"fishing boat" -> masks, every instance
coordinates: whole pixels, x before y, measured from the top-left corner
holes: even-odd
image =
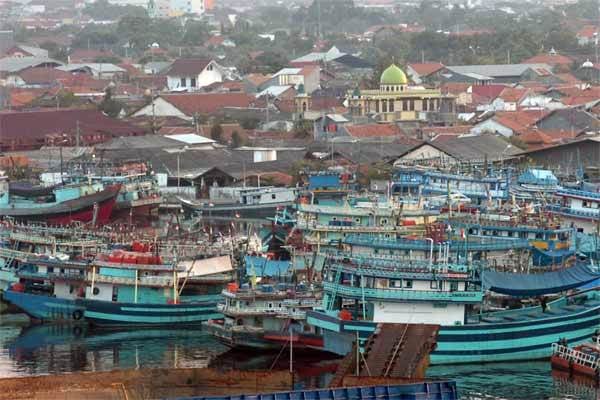
[[[600,337],[595,335],[595,339],[570,348],[564,339],[552,344],[552,351],[551,364],[553,369],[562,371],[566,371],[574,375],[580,375],[595,378],[600,377]]]
[[[305,399],[310,400],[335,398],[341,400],[370,400],[375,398],[383,400],[393,400],[397,399],[410,400],[435,400],[439,399],[450,400],[454,400],[459,398],[455,381],[435,381],[431,382],[426,382],[370,386],[360,386],[323,389],[302,390],[286,392],[241,394],[231,396],[227,395],[219,396],[198,396],[178,399],[183,400],[234,400],[251,397],[257,400],[264,400],[279,399],[284,400]]]
[[[528,168],[518,176],[515,184],[510,187],[510,191],[511,195],[520,200],[541,200],[543,201],[550,200],[556,191],[557,192],[561,187],[558,178],[549,170],[530,168]]]
[[[598,229],[598,221],[600,221],[600,193],[597,191],[593,191],[582,189],[568,189],[564,188],[556,191],[555,196],[559,199],[557,203],[552,203],[547,206],[548,211],[561,216],[564,222],[569,225],[577,228],[577,230],[586,233],[597,233]]]
[[[392,173],[391,192],[396,195],[412,196],[413,197],[446,195],[452,193],[460,193],[470,198],[473,205],[481,205],[487,203],[498,204],[509,199],[510,175],[498,174],[491,170],[464,173],[414,166],[400,166]]]
[[[109,221],[116,199],[121,187],[120,185],[105,186],[99,183],[89,184],[76,184],[57,187],[38,196],[25,196],[21,190],[18,194],[11,193],[8,178],[4,175],[0,175],[0,216],[13,218],[24,221],[45,221],[53,224],[66,225],[76,221],[87,223],[103,224]]]
[[[170,325],[183,325],[200,324],[203,320],[223,318],[216,308],[219,297],[217,293],[186,296],[181,295],[185,282],[180,286],[180,275],[190,276],[191,271],[176,264],[163,264],[159,256],[149,253],[115,251],[107,257],[98,257],[94,260],[76,261],[34,260],[16,273],[20,280],[4,293],[4,299],[20,308],[31,317],[43,321],[63,320],[68,321],[84,321],[100,326]]]
[[[536,212],[533,206],[515,207],[504,210],[469,213],[456,213],[449,214],[443,219],[454,231],[461,230],[471,238],[523,239],[529,241],[534,266],[545,266],[562,264],[576,253],[573,246],[575,229],[568,225],[563,224],[562,218],[558,218],[551,213],[540,210]]]
[[[317,251],[330,249],[335,250],[347,235],[362,235],[387,239],[394,238],[400,234],[408,234],[428,223],[434,222],[439,214],[439,210],[432,210],[425,208],[422,202],[398,202],[388,199],[375,199],[353,198],[341,205],[299,204],[297,218],[296,229],[302,231],[304,242]]]
[[[350,352],[357,338],[362,346],[380,324],[431,324],[439,326],[436,338],[437,345],[430,355],[431,365],[511,361],[550,358],[551,344],[563,338],[570,344],[578,344],[590,337],[600,322],[600,292],[591,290],[560,298],[548,304],[500,311],[484,311],[484,294],[486,290],[511,296],[541,296],[568,290],[597,279],[598,275],[589,265],[580,264],[567,269],[539,274],[517,274],[492,271],[480,263],[461,264],[427,261],[395,261],[364,257],[345,257],[338,255],[328,259],[323,278],[323,304],[320,309],[307,312],[307,322],[317,328],[317,333],[323,334],[324,350],[344,355]]]
[[[320,296],[304,285],[288,285],[284,284],[270,285],[261,285],[255,289],[244,287],[240,288],[237,284],[231,283],[222,293],[224,302],[219,305],[218,309],[224,316],[223,321],[208,321],[204,325],[208,332],[230,347],[260,349],[279,349],[284,344],[292,340],[294,347],[322,346],[322,339],[311,333],[311,327],[306,324],[306,311],[311,310],[320,304]]]
[[[200,215],[207,218],[215,217],[238,218],[261,218],[273,216],[278,208],[290,206],[294,204],[296,200],[296,188],[287,188],[269,187],[210,187],[209,199],[192,200],[178,197],[185,213],[189,215]]]

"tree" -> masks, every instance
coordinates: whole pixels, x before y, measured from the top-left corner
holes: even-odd
[[[244,142],[243,139],[237,130],[234,130],[231,137],[231,147],[233,148],[237,148],[243,146]]]
[[[241,119],[240,124],[241,127],[247,130],[252,130],[257,128],[260,122],[261,121],[257,118],[251,117],[245,117]]]
[[[220,123],[219,122],[215,122],[213,126],[212,126],[210,130],[210,134],[211,138],[217,142],[221,142],[223,133],[223,129]]]
[[[105,95],[102,101],[99,105],[99,109],[109,116],[113,118],[118,117],[121,111],[124,107],[122,103],[112,98],[112,88],[108,87],[105,91]]]

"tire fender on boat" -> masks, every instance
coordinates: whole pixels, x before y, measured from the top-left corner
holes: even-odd
[[[82,328],[80,326],[76,326],[73,328],[73,332],[74,336],[79,337],[80,337],[82,333]]]
[[[74,312],[73,310],[72,316],[74,320],[80,320],[83,316],[83,312],[80,310],[75,310]]]

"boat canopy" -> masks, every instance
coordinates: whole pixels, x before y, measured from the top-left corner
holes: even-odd
[[[585,263],[580,263],[572,267],[550,272],[534,274],[509,273],[485,270],[483,274],[483,285],[484,289],[503,294],[515,296],[534,296],[555,293],[579,287],[600,278],[600,274],[596,269]]]

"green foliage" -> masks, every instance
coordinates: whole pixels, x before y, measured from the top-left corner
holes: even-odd
[[[188,20],[185,25],[183,36],[181,44],[185,45],[194,46],[198,46],[204,43],[209,37],[209,27],[205,23],[192,20]]]
[[[109,116],[115,118],[119,116],[119,114],[124,107],[122,103],[112,98],[112,89],[108,87],[105,91],[105,95],[102,101],[99,105],[99,109]]]
[[[103,63],[118,64],[122,62],[121,58],[120,58],[116,56],[107,56],[109,55],[105,56],[96,57],[94,60],[95,63]]]
[[[283,68],[288,63],[288,59],[282,54],[271,51],[266,51],[255,59],[265,67],[263,71],[268,72],[276,72]]]
[[[240,147],[244,145],[244,143],[243,139],[237,130],[232,132],[231,141],[231,146],[232,148],[236,148]]]
[[[69,91],[61,90],[56,96],[56,104],[58,108],[67,108],[72,107],[78,104],[79,103],[79,99],[73,93]]]
[[[221,142],[222,141],[223,129],[219,122],[215,122],[211,128],[210,130],[210,134],[211,138],[217,142]]]
[[[57,43],[53,42],[45,42],[40,45],[40,48],[47,50],[50,58],[65,62],[68,60],[68,51],[66,48],[60,47]]]
[[[257,118],[251,117],[245,117],[241,119],[240,124],[241,127],[247,130],[252,130],[257,128],[260,122],[261,121]]]
[[[301,139],[307,139],[312,137],[314,128],[312,122],[307,120],[297,120],[294,125],[294,137]]]
[[[128,5],[122,6],[109,3],[107,0],[97,0],[96,2],[87,4],[83,11],[87,15],[97,20],[117,20],[122,17],[127,15],[138,16],[147,16],[147,12],[144,8],[135,6]]]

